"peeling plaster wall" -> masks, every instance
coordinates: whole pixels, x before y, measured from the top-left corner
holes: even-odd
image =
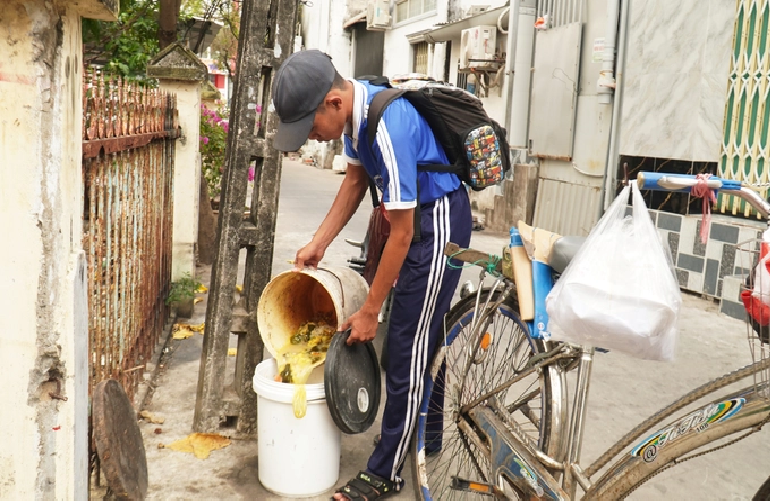
[[[85,276],[82,266],[82,212],[81,135],[82,123],[81,25],[79,15],[47,0],[9,0],[0,12],[0,154],[4,165],[0,172],[0,230],[13,244],[0,246],[0,315],[3,334],[0,338],[0,364],[4,377],[0,392],[0,406],[13,411],[2,413],[3,425],[0,429],[0,499],[84,499],[86,492],[87,456],[86,441],[87,381],[85,312],[83,308]],[[56,378],[61,379],[61,391],[68,401],[51,399],[49,392],[57,392]]]

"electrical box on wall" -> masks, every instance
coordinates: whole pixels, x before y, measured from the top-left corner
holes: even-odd
[[[482,25],[471,28],[462,30],[461,36],[460,67],[461,70],[466,70],[485,67],[494,62],[495,58],[497,27],[493,25]]]
[[[385,30],[391,28],[390,0],[368,0],[366,13],[367,29],[370,30]]]

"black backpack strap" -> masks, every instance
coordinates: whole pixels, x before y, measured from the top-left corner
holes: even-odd
[[[368,178],[369,182],[369,191],[372,201],[373,207],[376,208],[380,205],[379,197],[377,191],[376,185],[373,179]]]
[[[419,182],[419,178],[416,178],[416,205],[414,209],[413,216],[413,234],[412,243],[416,243],[421,241],[421,209],[419,191],[420,193]]]
[[[458,165],[444,164],[417,164],[417,170],[425,172],[446,173],[451,173],[456,175],[461,176],[464,170],[462,166]]]
[[[383,86],[390,87],[390,82],[389,78],[384,76],[368,75],[363,75],[365,76],[360,76],[356,78],[356,80],[369,82],[372,85],[379,86]]]
[[[367,140],[370,151],[373,153],[373,147],[376,136],[377,127],[387,106],[396,99],[404,95],[407,91],[403,89],[388,88],[377,93],[372,100],[369,106],[367,117]],[[417,204],[414,210],[414,225],[412,242],[417,242],[421,241],[419,187],[419,182],[417,182]]]
[[[403,89],[387,88],[377,93],[372,100],[369,106],[367,117],[367,134],[368,146],[372,152],[377,129],[379,123],[385,110],[389,104],[407,92]]]

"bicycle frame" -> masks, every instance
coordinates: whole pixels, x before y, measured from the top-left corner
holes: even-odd
[[[478,449],[489,453],[488,460],[498,478],[505,478],[526,496],[557,500],[575,499],[578,484],[585,493],[584,499],[614,500],[661,471],[689,458],[682,457],[705,445],[744,430],[749,432],[725,444],[731,444],[758,430],[770,420],[770,385],[756,382],[757,371],[770,369],[770,359],[761,360],[705,384],[681,397],[631,430],[584,471],[579,465],[594,352],[593,348],[564,344],[552,352],[534,357],[529,367],[507,381],[461,408],[459,425],[471,440],[478,441]],[[565,359],[577,360],[577,379],[574,400],[566,430],[557,431],[556,440],[561,442],[560,457],[550,457],[535,448],[519,430],[514,420],[506,418],[507,411],[498,404],[494,396],[525,377]],[[527,323],[533,338],[541,338],[547,331],[548,318],[545,309],[545,298],[553,285],[553,271],[545,262],[532,261],[535,304],[535,320]],[[695,183],[695,176],[641,173],[638,181],[642,189],[657,189],[667,191],[688,191]],[[757,193],[735,181],[712,178],[707,181],[709,187],[745,199],[766,218],[770,215],[770,206]],[[752,376],[756,377],[752,385],[712,401],[678,417],[661,428],[661,423],[686,407],[728,386]],[[482,324],[488,307],[497,308],[496,304],[480,306],[477,300],[474,331]],[[615,462],[593,484],[590,479],[615,458]],[[505,497],[501,486],[492,486],[497,497]],[[487,442],[485,447],[474,430],[481,430]]]

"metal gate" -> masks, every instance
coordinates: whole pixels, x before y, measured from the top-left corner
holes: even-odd
[[[89,351],[89,394],[96,383],[109,378],[118,379],[132,400],[146,364],[150,358],[169,317],[169,308],[165,303],[171,279],[172,191],[174,147],[179,128],[175,96],[108,77],[93,69],[85,72],[83,144],[84,212],[84,246],[88,263]]]

